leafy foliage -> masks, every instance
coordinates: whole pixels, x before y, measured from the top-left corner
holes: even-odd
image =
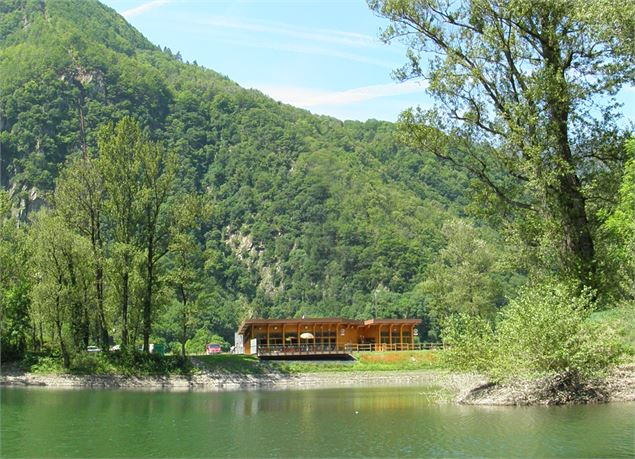
[[[619,27],[609,31],[594,11],[575,1],[570,14],[565,4],[547,3],[544,13],[525,1],[502,4],[481,0],[461,2],[448,14],[449,2],[384,1],[370,4],[395,23],[388,33],[409,32],[413,22],[449,41],[443,58],[433,61],[430,88],[451,112],[404,114],[401,138],[392,123],[339,121],[280,104],[255,91],[242,89],[226,78],[154,46],[113,11],[94,0],[8,0],[0,3],[0,186],[9,192],[0,191],[0,317],[3,357],[31,350],[57,354],[70,371],[109,372],[123,367],[143,372],[190,371],[186,360],[136,355],[140,342],[148,350],[150,341],[167,344],[171,350],[202,352],[207,342],[227,343],[244,317],[342,316],[352,318],[421,317],[420,337],[435,340],[448,314],[460,314],[446,325],[445,340],[454,344],[447,353],[457,365],[500,375],[518,365],[526,374],[564,369],[594,373],[616,358],[610,339],[604,360],[584,333],[603,343],[598,330],[586,328],[587,301],[556,286],[523,290],[516,300],[512,290],[530,278],[601,276],[599,295],[611,302],[632,301],[632,151],[621,148],[625,134],[610,123],[611,107],[597,121],[586,108],[630,78],[630,61],[622,59],[632,43],[632,15],[604,2]],[[415,33],[404,77],[420,77],[419,54],[429,43]],[[572,56],[562,75],[563,66],[541,54],[538,39]],[[114,342],[124,344],[125,352],[94,356],[82,351],[95,342],[106,351]],[[601,55],[586,52],[594,43],[613,60],[606,66]],[[570,74],[595,68],[600,75],[588,80]],[[557,321],[576,339],[562,343]],[[511,297],[495,330],[488,324]],[[42,357],[42,368],[53,368],[60,359]],[[545,353],[546,361],[522,352],[529,348]],[[582,40],[568,29],[571,24],[582,24]],[[520,336],[522,327],[534,328],[542,335]],[[550,354],[551,345],[561,346],[562,355]],[[491,348],[508,346],[507,357]],[[532,71],[514,72],[516,64]],[[549,346],[531,340],[544,337]]]
[[[566,375],[583,379],[601,375],[612,365],[619,361],[625,350],[622,342],[611,329],[598,322],[589,320],[593,306],[590,293],[577,294],[575,290],[561,284],[531,285],[522,289],[518,297],[500,312],[495,331],[484,320],[463,315],[449,321],[444,331],[445,342],[452,347],[446,354],[447,362],[456,368],[483,371],[496,379],[533,378],[548,375]]]
[[[88,239],[95,287],[89,308],[97,327],[92,336],[104,348],[113,332],[118,343],[142,337],[178,342],[176,331],[162,325],[153,330],[147,323],[165,324],[176,319],[174,307],[185,313],[187,339],[198,329],[212,330],[230,340],[237,324],[247,316],[278,317],[317,315],[368,318],[377,313],[390,317],[426,314],[422,296],[415,292],[436,252],[445,242],[440,230],[447,215],[458,216],[466,202],[467,174],[453,171],[431,156],[414,151],[398,141],[393,124],[374,120],[363,123],[320,117],[276,102],[255,91],[246,91],[213,71],[179,61],[171,52],[153,46],[111,10],[95,1],[3,2],[0,97],[3,182],[24,219],[30,219],[37,206],[30,198],[34,190],[55,192],[45,199],[66,221],[70,230]],[[158,191],[158,183],[144,182],[142,158],[163,151],[167,155],[172,186],[156,222],[148,221],[149,190]],[[210,205],[209,213],[181,236],[165,234],[183,208],[191,206],[187,196],[196,196]],[[165,277],[180,265],[180,278],[190,280],[196,302],[173,301],[179,279]],[[172,239],[171,246],[156,247],[154,260],[148,265],[148,231],[156,224],[158,244]],[[157,260],[167,247],[169,253]]]
[[[546,265],[550,270],[555,260],[559,273],[576,279],[586,285],[597,286],[595,220],[588,202],[596,202],[604,194],[594,181],[607,185],[606,176],[618,177],[624,162],[615,147],[624,136],[612,121],[620,115],[610,97],[623,86],[633,82],[633,4],[614,5],[604,2],[558,1],[536,2],[529,0],[502,2],[487,0],[468,0],[457,2],[446,0],[371,0],[370,7],[391,22],[384,32],[384,40],[400,40],[408,46],[407,63],[395,73],[399,79],[426,78],[428,91],[437,102],[433,110],[411,109],[402,114],[404,136],[411,144],[435,153],[439,157],[470,172],[479,180],[481,192],[497,217],[516,225],[528,246],[539,246],[547,240],[555,256]]]

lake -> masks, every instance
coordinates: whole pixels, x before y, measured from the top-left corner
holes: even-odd
[[[395,387],[278,391],[203,392],[146,392],[97,389],[68,390],[1,388],[0,449],[1,457],[308,457],[573,457],[635,457],[635,403],[556,407],[471,407],[435,402],[432,388]]]

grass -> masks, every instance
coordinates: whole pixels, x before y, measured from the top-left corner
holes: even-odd
[[[266,372],[267,367],[260,362],[258,358],[248,355],[220,354],[216,355],[203,355],[189,357],[197,368],[204,369],[215,373],[238,374],[261,374]]]
[[[72,358],[71,366],[67,371],[63,367],[61,357],[48,355],[28,354],[20,364],[23,371],[40,374],[109,375],[192,375],[204,370],[214,373],[227,374],[256,375],[270,373],[296,374],[314,372],[340,372],[363,371],[367,372],[428,370],[441,368],[440,351],[420,351],[354,353],[355,361],[261,361],[254,356],[225,354],[192,356],[184,360],[178,356],[170,356],[146,355],[138,353],[98,353],[94,354],[78,353]]]
[[[183,359],[178,356],[162,356],[149,354],[117,352],[118,353],[93,353],[79,352],[72,356],[69,369],[64,368],[61,356],[54,354],[46,354],[28,353],[20,363],[20,369],[26,372],[38,374],[64,374],[87,375],[120,375],[133,376],[156,375],[168,375],[172,374],[189,375],[194,373],[195,369],[189,359]]]
[[[625,345],[633,352],[635,352],[635,303],[624,303],[617,307],[593,313],[590,319],[592,321],[602,323],[615,330]]]
[[[405,371],[428,370],[443,368],[440,362],[440,351],[429,350],[421,351],[379,352],[354,353],[355,361],[323,361],[319,362],[303,361],[293,361],[289,362],[281,361],[268,363],[274,368],[287,373],[328,372],[340,372],[363,371],[369,372],[384,371]]]

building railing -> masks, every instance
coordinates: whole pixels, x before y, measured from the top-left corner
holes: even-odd
[[[368,343],[364,344],[347,344],[343,345],[327,344],[276,345],[258,345],[257,350],[257,355],[312,355],[345,354],[349,354],[353,352],[375,352],[398,351],[433,350],[444,348],[442,343],[373,343]]]

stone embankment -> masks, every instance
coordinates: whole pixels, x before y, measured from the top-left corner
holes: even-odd
[[[195,390],[210,391],[260,389],[291,389],[314,388],[363,387],[401,386],[428,386],[438,388],[453,394],[466,394],[469,390],[487,382],[481,375],[457,374],[439,371],[404,371],[354,372],[329,372],[290,374],[283,373],[251,374],[224,374],[204,372],[191,376],[137,376],[101,375],[68,375],[10,374],[0,375],[0,385],[11,386],[65,388],[115,388],[145,390]]]

